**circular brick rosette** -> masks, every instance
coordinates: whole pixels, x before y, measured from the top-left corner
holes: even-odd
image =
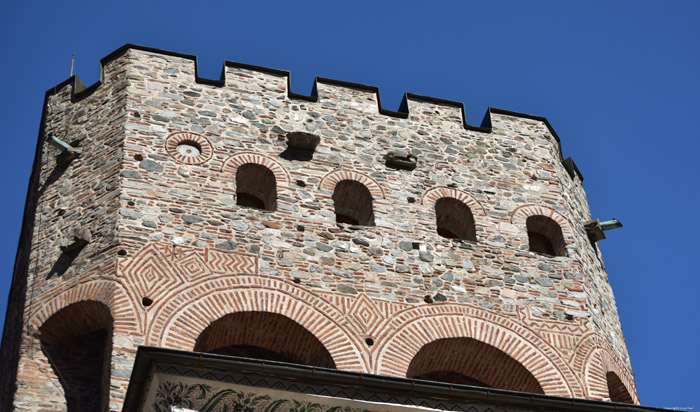
[[[209,160],[213,155],[213,148],[208,139],[200,135],[188,132],[177,132],[170,135],[166,140],[166,150],[174,159],[181,163],[190,164],[200,164]]]

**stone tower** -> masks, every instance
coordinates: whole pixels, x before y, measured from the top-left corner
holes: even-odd
[[[74,77],[47,91],[2,343],[2,410],[121,410],[139,345],[264,359],[376,375],[447,382],[562,397],[639,403],[615,302],[596,242],[596,232],[576,165],[562,157],[559,138],[545,118],[490,108],[481,126],[468,126],[461,103],[407,94],[399,112],[383,109],[375,87],[318,78],[311,97],[290,92],[288,72],[226,61],[220,81],[198,78],[195,57],[127,44],[102,60],[101,81],[87,88]]]

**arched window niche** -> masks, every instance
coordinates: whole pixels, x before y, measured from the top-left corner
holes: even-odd
[[[97,301],[82,301],[70,305],[48,318],[40,328],[40,340],[42,349],[64,390],[66,401],[66,412],[82,412],[107,410],[109,398],[110,369],[113,322],[109,308]]]
[[[614,402],[633,404],[634,402],[626,387],[617,375],[613,372],[607,372],[606,377],[609,395],[611,401]]]
[[[266,167],[258,164],[249,163],[240,166],[237,170],[236,175],[236,203],[240,206],[275,212],[277,204],[277,199],[276,180],[273,172]]]
[[[264,312],[250,311],[229,314],[222,317],[210,324],[197,338],[194,350],[198,352],[203,352],[299,364],[335,369],[335,364],[329,352],[315,336],[305,328],[294,321],[282,315]]]
[[[527,217],[526,224],[529,243],[529,250],[536,253],[552,256],[567,256],[566,250],[566,246],[561,228],[557,222],[548,217],[540,215]]]
[[[336,184],[332,197],[336,216],[336,222],[355,225],[374,226],[373,200],[369,189],[361,183],[354,180],[342,180]]]
[[[474,339],[464,337],[438,339],[423,346],[411,361],[407,373],[407,378],[430,380],[442,382],[516,391],[543,394],[543,389],[535,377],[524,366],[504,352],[492,346]]]
[[[450,239],[457,239],[469,241],[476,241],[476,231],[474,218],[470,208],[465,204],[457,199],[450,197],[444,197],[437,200],[435,204],[435,211],[437,223],[437,233],[442,237]]]

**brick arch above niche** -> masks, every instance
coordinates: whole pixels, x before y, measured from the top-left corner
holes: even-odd
[[[124,291],[119,284],[113,281],[105,280],[96,280],[78,284],[46,300],[34,313],[30,322],[33,328],[39,329],[47,319],[61,310],[73,304],[83,301],[94,301],[99,302],[109,308],[112,313],[115,325],[123,323],[136,324],[140,323],[137,317],[135,308],[132,301],[128,299]],[[116,305],[132,309],[130,310],[120,311],[119,316],[114,315]]]
[[[333,171],[325,175],[319,182],[319,188],[332,192],[340,181],[347,180],[357,181],[367,187],[374,200],[386,198],[384,190],[376,180],[366,175],[354,171],[338,170],[337,171]]]
[[[612,372],[617,376],[635,404],[639,404],[640,402],[634,382],[634,377],[631,370],[616,356],[613,347],[604,339],[597,334],[592,332],[583,338],[577,345],[569,363],[582,372],[585,394],[587,399],[602,399],[609,396],[606,374]]]
[[[158,346],[188,350],[193,350],[198,337],[210,324],[227,315],[240,312],[266,312],[285,316],[302,326],[317,338],[330,353],[337,368],[359,372],[369,372],[368,360],[361,350],[363,341],[346,327],[345,316],[338,309],[321,298],[288,282],[273,279],[249,276],[237,276],[217,279],[199,284],[180,294],[156,314],[149,335],[148,344]]]
[[[406,377],[410,378],[434,380],[447,383],[463,383],[472,385],[497,389],[543,394],[542,386],[533,375],[519,362],[504,352],[491,345],[481,342],[473,338],[461,337],[457,338],[444,338],[435,340],[423,346],[411,361]]]
[[[269,360],[335,369],[336,367],[329,352],[316,336],[287,316],[266,311],[242,311],[226,315],[211,323],[198,337],[193,351]],[[284,331],[284,339],[280,339],[280,331]]]
[[[552,219],[560,226],[562,233],[567,244],[572,244],[574,240],[573,237],[574,231],[569,220],[560,213],[548,207],[539,205],[530,204],[520,206],[511,212],[511,223],[523,229],[526,227],[526,222],[528,217],[541,215]]]
[[[431,209],[435,207],[435,203],[441,198],[448,197],[456,199],[467,205],[475,216],[486,216],[486,210],[480,202],[469,193],[461,190],[443,186],[438,186],[426,190],[421,199],[421,204],[429,206]]]
[[[438,340],[448,338],[471,338],[500,350],[524,366],[540,383],[545,394],[569,397],[579,397],[583,395],[583,391],[574,373],[554,348],[526,327],[510,319],[482,309],[466,305],[446,304],[444,305],[412,308],[394,315],[377,333],[379,339],[374,356],[377,374],[403,377],[407,374],[411,361],[425,345]]]
[[[290,184],[291,180],[289,172],[281,163],[274,159],[267,156],[252,152],[239,152],[227,158],[223,163],[221,170],[222,174],[228,174],[234,177],[239,167],[245,164],[256,164],[267,167],[274,175],[278,187],[286,187]]]
[[[64,307],[49,317],[40,327],[38,337],[41,347],[41,353],[39,362],[43,363],[43,354],[52,366],[42,372],[63,385],[66,409],[70,411],[79,410],[106,410],[108,402],[108,389],[111,373],[111,351],[113,339],[113,324],[112,309],[103,303],[95,300],[81,300]]]

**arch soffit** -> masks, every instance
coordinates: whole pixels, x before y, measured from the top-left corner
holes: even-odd
[[[461,190],[442,186],[431,188],[424,193],[421,199],[421,204],[428,206],[433,210],[436,202],[441,198],[449,197],[450,198],[455,198],[468,206],[474,216],[486,216],[486,211],[482,204],[468,192]]]
[[[624,385],[634,401],[638,405],[639,401],[633,376],[630,370],[623,364],[619,358],[613,355],[614,351],[611,345],[595,333],[591,333],[582,339],[582,341],[578,344],[572,357],[574,367],[579,367],[584,378],[585,384],[586,395],[590,395],[591,387],[596,385],[605,387],[607,390],[607,381],[605,373],[610,372],[614,372]],[[596,363],[602,367],[603,374],[596,379],[594,370]]]
[[[283,165],[276,160],[261,154],[250,152],[239,152],[227,158],[222,165],[221,172],[225,174],[235,175],[239,167],[245,164],[256,164],[261,165],[269,169],[274,174],[277,186],[279,187],[284,186],[284,187],[288,186],[291,180],[290,174]]]
[[[30,323],[34,328],[39,329],[49,318],[63,309],[73,304],[83,301],[95,301],[101,303],[107,307],[113,320],[114,327],[121,323],[139,324],[133,314],[136,313],[136,309],[123,291],[118,285],[111,281],[98,280],[79,284],[55,296],[39,308],[32,317]],[[114,306],[117,301],[121,304],[132,306],[129,310],[120,311],[120,316],[115,318],[114,313],[115,311]]]
[[[560,226],[562,233],[568,244],[572,243],[574,232],[572,226],[567,218],[563,215],[555,210],[545,206],[530,204],[532,205],[524,205],[520,206],[513,211],[511,215],[511,224],[521,227],[525,227],[527,218],[533,216],[541,215],[552,219]]]
[[[153,325],[163,325],[150,331],[149,341],[159,346],[179,348],[190,350],[194,347],[198,336],[213,322],[229,314],[250,311],[264,312],[282,315],[301,325],[319,340],[330,354],[338,368],[366,373],[368,366],[358,348],[360,342],[355,340],[343,325],[343,315],[332,305],[320,298],[288,283],[271,279],[245,276],[237,276],[203,283],[182,294],[179,304],[174,304],[163,308],[154,320]]]
[[[377,332],[377,336],[384,336],[383,343],[375,352],[378,374],[405,376],[411,361],[424,345],[437,340],[447,338],[471,338],[494,347],[505,353],[525,367],[539,382],[546,394],[565,396],[582,396],[583,392],[573,373],[557,352],[545,341],[525,327],[514,322],[510,319],[472,306],[456,305],[447,305],[413,308],[398,313]],[[386,353],[394,354],[390,364],[383,361],[386,357]]]
[[[374,200],[385,198],[385,193],[383,189],[376,180],[366,175],[357,172],[340,170],[341,171],[332,171],[325,175],[319,182],[319,188],[327,190],[331,192],[335,190],[335,186],[341,181],[346,180],[351,180],[356,181],[364,185],[368,189]]]

